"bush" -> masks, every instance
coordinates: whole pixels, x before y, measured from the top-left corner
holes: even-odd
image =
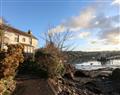
[[[51,78],[62,75],[64,72],[64,66],[61,54],[59,50],[53,45],[49,46],[51,45],[47,45],[45,48],[39,49],[40,50],[36,51],[35,56],[35,60],[37,64],[38,64],[40,69],[46,71],[48,73],[48,77],[53,77]]]
[[[23,55],[22,52],[23,54],[23,49],[22,45],[9,45],[8,48],[7,54],[5,51],[4,56],[4,58],[0,59],[0,79],[5,77],[14,76],[16,73],[16,71],[19,65],[19,63],[22,63],[24,59]]]
[[[16,83],[13,79],[13,77],[8,77],[7,79],[5,78],[1,79],[0,82],[0,95],[2,94],[3,95],[9,95],[15,90],[16,84]]]
[[[16,76],[16,71],[19,65],[19,63],[23,62],[23,58],[24,60],[23,56],[22,51],[23,53],[23,49],[22,45],[9,45],[8,48],[7,52],[4,52],[0,53],[0,95],[9,95],[14,91],[16,84],[14,80],[13,81],[15,74]]]
[[[39,68],[38,64],[36,62],[28,60],[27,60],[23,62],[24,63],[20,65],[19,69],[18,74],[27,74],[41,77],[42,78],[47,78],[48,77],[47,72]]]

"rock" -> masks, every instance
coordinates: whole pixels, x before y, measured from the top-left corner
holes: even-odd
[[[64,78],[70,79],[74,79],[74,77],[73,73],[66,73],[65,75],[64,73]]]
[[[62,92],[62,89],[59,85],[58,88],[58,92]]]
[[[59,95],[69,95],[69,92],[65,91],[63,91],[58,94]]]
[[[75,70],[74,76],[77,77],[88,77],[83,71],[79,70],[77,70],[76,72]]]
[[[102,92],[97,86],[94,82],[89,82],[85,84],[84,87],[90,91],[95,93],[96,94],[101,94]]]
[[[105,71],[100,71],[99,74],[94,78],[100,78],[104,79],[109,78],[109,77],[111,74],[111,72],[107,71],[109,72]]]
[[[71,73],[66,73],[65,78],[60,79],[59,85],[60,87],[59,94],[57,95],[120,95],[120,82],[116,81],[114,82],[110,79],[109,75],[111,75],[111,72],[113,77],[114,74],[118,74],[115,76],[115,80],[117,76],[118,77],[117,80],[119,80],[119,74],[120,76],[119,72],[120,73],[119,71],[120,69],[118,69],[114,71],[113,70],[113,74],[108,68],[107,69],[93,70],[90,71],[86,70],[76,70],[74,73],[74,78],[75,79],[71,80],[72,78],[70,74]]]
[[[116,68],[118,69],[113,70],[111,77],[113,81],[120,81],[120,68]]]
[[[74,79],[74,75],[75,69],[73,65],[69,64],[65,64],[66,71],[63,77],[69,79]]]

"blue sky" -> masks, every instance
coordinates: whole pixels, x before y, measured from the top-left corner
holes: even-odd
[[[68,29],[73,32],[74,36],[71,40],[70,43],[74,42],[76,47],[75,50],[91,51],[108,50],[120,50],[120,42],[119,35],[120,21],[119,17],[120,15],[119,10],[120,4],[120,0],[0,0],[0,14],[1,12],[0,17],[2,17],[6,19],[10,25],[15,27],[21,30],[26,31],[30,29],[31,29],[33,33],[39,40],[40,47],[41,46],[43,46],[44,42],[40,37],[43,33],[43,32],[48,31],[48,30],[56,33],[57,32],[63,32],[67,30],[65,29]],[[53,28],[49,29],[51,25]],[[118,34],[117,36],[115,35]]]

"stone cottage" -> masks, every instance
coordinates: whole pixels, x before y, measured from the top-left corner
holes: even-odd
[[[27,53],[33,53],[35,50],[36,49],[38,48],[38,39],[34,36],[30,30],[28,32],[24,32],[20,30],[5,24],[4,23],[2,19],[0,19],[0,31],[4,32],[0,35],[1,36],[0,39],[0,43],[2,46],[2,48],[6,50],[7,48],[6,44],[20,44],[18,43],[23,44],[24,48],[24,52]]]

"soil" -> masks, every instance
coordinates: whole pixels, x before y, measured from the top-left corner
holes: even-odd
[[[54,95],[53,91],[52,90],[48,84],[48,83],[46,79],[42,79],[35,77],[31,76],[33,77],[26,75],[22,76],[24,75],[20,76],[16,78],[17,84],[16,90],[14,91],[13,95]]]

